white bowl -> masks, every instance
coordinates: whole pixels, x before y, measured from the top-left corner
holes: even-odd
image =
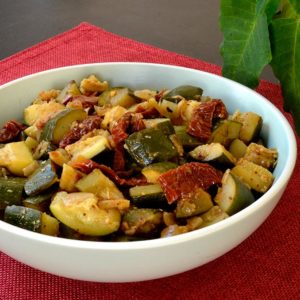
[[[289,124],[279,110],[263,97],[255,92],[237,83],[212,74],[190,69],[175,66],[139,63],[103,63],[98,64],[80,65],[51,70],[28,76],[6,84],[0,87],[0,119],[2,123],[12,118],[21,118],[23,110],[42,89],[61,88],[72,79],[79,80],[92,73],[97,74],[103,79],[110,81],[112,85],[129,86],[137,89],[146,88],[172,88],[179,85],[188,84],[199,86],[203,88],[206,95],[223,99],[230,112],[235,110],[256,112],[262,116],[264,121],[262,133],[269,147],[277,148],[279,153],[279,160],[274,172],[275,182],[268,192],[247,208],[225,220],[205,228],[173,237],[125,243],[80,241],[61,238],[51,237],[25,230],[0,221],[0,250],[17,260],[40,270],[69,278],[92,281],[111,282],[121,282],[138,281],[159,278],[189,270],[211,261],[224,254],[239,244],[257,229],[273,210],[283,193],[294,168],[296,159],[296,146],[295,137]]]

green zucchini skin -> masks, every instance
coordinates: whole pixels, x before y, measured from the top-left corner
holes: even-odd
[[[68,108],[64,110],[63,110],[58,113],[46,123],[44,128],[41,134],[40,140],[42,140],[50,142],[57,145],[61,140],[66,133],[70,130],[71,124],[75,121],[83,121],[87,116],[86,112],[84,110],[78,109],[72,109]]]
[[[197,146],[201,144],[201,143],[197,138],[192,136],[187,133],[187,127],[183,125],[176,125],[178,126],[174,126],[175,133],[183,147],[192,148]]]
[[[141,208],[157,208],[166,209],[171,207],[167,202],[166,198],[159,184],[152,184],[150,185],[140,186],[136,186],[129,189],[129,193],[132,200],[132,202],[136,207]]]
[[[202,95],[203,91],[204,90],[199,87],[198,87],[190,85],[181,85],[183,86],[179,86],[173,89],[165,95],[164,94],[163,99],[173,102],[177,103],[181,101],[182,97],[188,100],[199,100]],[[177,96],[182,96],[180,97],[175,97]]]
[[[2,177],[0,177],[0,210],[2,210],[6,208],[6,206],[13,205],[21,205],[22,203],[22,196],[26,179],[25,178],[11,177],[6,178]]]
[[[234,174],[228,170],[224,175],[222,181],[222,186],[219,190],[215,198],[215,202],[218,204],[221,209],[229,215],[232,215],[236,213],[245,208],[254,202],[255,202],[255,198],[250,189]]]
[[[11,224],[21,228],[36,232],[40,232],[41,224],[41,219],[42,213],[39,211],[31,208],[27,208],[22,206],[11,205],[13,206],[7,206],[4,212],[4,221]]]
[[[53,191],[51,188],[51,191],[47,191],[41,194],[33,196],[27,197],[27,198],[23,200],[23,204],[25,207],[29,207],[43,212],[47,211],[49,207],[50,201],[55,192],[54,188]]]
[[[58,179],[55,171],[50,159],[42,163],[39,169],[30,176],[26,182],[24,186],[25,192],[28,196],[31,196],[36,195],[46,190],[50,187],[55,183],[56,183]]]
[[[146,166],[154,162],[167,161],[177,156],[178,156],[178,152],[168,136],[164,134],[161,130],[154,128],[147,128],[137,132],[135,132],[132,134],[125,140],[126,148],[130,155],[139,165]]]

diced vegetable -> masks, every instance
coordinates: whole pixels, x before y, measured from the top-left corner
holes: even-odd
[[[49,207],[50,201],[55,192],[55,191],[50,189],[50,190],[35,196],[31,196],[24,199],[23,201],[23,205],[26,207],[32,208],[43,212],[47,211]]]
[[[147,166],[142,169],[142,173],[146,178],[148,183],[158,183],[158,177],[165,172],[171,169],[173,169],[177,167],[178,165],[174,163],[170,162],[159,162]]]
[[[68,192],[73,192],[77,191],[75,184],[84,176],[80,172],[75,169],[67,164],[63,164],[62,172],[61,175],[59,183],[59,187],[63,190],[67,191]]]
[[[68,108],[58,113],[46,123],[41,135],[40,140],[43,140],[51,142],[57,145],[64,136],[70,129],[73,123],[77,121],[81,121],[85,119],[87,115],[85,111],[80,109],[70,109]]]
[[[232,173],[238,177],[246,184],[251,188],[256,191],[261,193],[265,193],[271,186],[273,182],[274,178],[271,172],[269,171],[265,168],[242,158],[238,162],[236,166],[231,170]]]
[[[188,100],[197,99],[195,100],[200,100],[202,95],[203,91],[201,88],[189,85],[182,85],[184,86],[179,86],[173,89],[162,97],[165,99],[169,101],[177,103],[183,99],[181,98],[184,98]]]
[[[239,122],[231,120],[226,120],[221,122],[220,122],[218,126],[214,130],[209,140],[210,143],[219,143],[225,146],[225,147],[229,146],[231,142],[235,139],[239,138],[240,134],[240,131],[243,125]]]
[[[154,119],[145,119],[144,122],[146,128],[155,128],[162,131],[165,135],[170,135],[175,133],[174,128],[172,124],[170,119],[166,118],[156,118]]]
[[[218,189],[218,192],[215,198],[215,202],[219,205],[221,209],[229,215],[232,215],[253,203],[255,199],[251,191],[238,177],[228,170],[224,174],[222,180],[222,187]]]
[[[192,136],[187,133],[187,129],[186,126],[182,125],[178,126],[174,126],[175,133],[183,147],[195,147],[199,145],[200,145],[201,142],[195,137]]]
[[[170,140],[163,132],[157,129],[153,128],[149,128],[133,133],[125,140],[126,148],[129,153],[134,160],[139,164],[143,166],[146,166],[154,162],[167,161],[177,156],[178,153],[175,147]]]
[[[200,216],[203,221],[200,225],[201,228],[214,224],[225,219],[229,217],[227,213],[226,213],[218,206],[213,206],[210,210]]]
[[[247,146],[242,140],[238,139],[234,139],[231,143],[229,147],[229,151],[234,157],[238,159],[243,157],[245,155],[247,148]]]
[[[24,141],[19,141],[21,142],[14,142],[6,144],[4,147],[0,149],[0,166],[6,167],[11,173],[17,176],[24,176],[24,174],[23,169],[32,164],[34,160],[31,152]]]
[[[241,130],[240,128],[239,138],[247,144],[248,143],[253,140],[259,135],[262,125],[262,117],[257,114],[252,112],[248,112],[244,113],[236,112],[233,116],[233,120],[234,120],[241,123],[242,125]]]
[[[136,186],[129,189],[129,194],[132,200],[132,202],[135,206],[143,208],[164,208],[169,205],[168,204],[166,200],[165,196],[159,184],[152,184],[150,185]]]
[[[209,210],[213,205],[212,199],[210,194],[202,189],[203,188],[198,188],[198,189],[191,191],[190,194],[185,197],[178,200],[175,212],[177,218],[184,218],[194,216],[205,212]]]
[[[36,195],[46,190],[58,181],[57,175],[55,169],[52,164],[50,160],[43,162],[38,170],[31,175],[28,179],[25,184],[24,189],[27,195],[30,196]]]
[[[40,104],[33,104],[24,109],[24,122],[28,125],[30,126],[35,124],[39,121],[43,124],[45,120],[47,121],[52,116],[60,111],[64,110],[65,106],[59,103],[53,101],[49,102],[44,102]]]
[[[5,209],[6,206],[15,205],[21,205],[22,201],[22,195],[24,187],[25,181],[25,179],[21,178],[10,177],[4,178],[6,177],[0,177],[0,210]]]
[[[58,192],[50,204],[50,209],[53,215],[61,222],[78,232],[85,235],[98,236],[107,235],[118,230],[120,225],[121,217],[120,212],[116,209],[101,209],[98,205],[98,199],[93,193],[74,193]]]
[[[124,197],[120,190],[117,188],[115,184],[98,169],[94,169],[93,171],[84,177],[79,180],[75,185],[75,186],[78,190],[82,192],[86,192],[95,194],[98,198],[103,199],[124,199]]]
[[[138,208],[133,208],[126,213],[123,217],[121,226],[121,230],[127,235],[143,235],[150,236],[156,233],[162,224],[162,211],[156,209]]]
[[[81,94],[79,89],[75,81],[73,80],[67,84],[59,94],[55,101],[57,101],[61,103],[63,103],[71,97],[74,96],[79,95]]]
[[[88,159],[93,158],[93,157],[110,148],[109,143],[107,137],[100,135],[95,135],[97,136],[89,137],[84,139],[80,139],[80,140],[70,145],[66,146],[65,150],[66,150],[69,155],[72,156],[72,160],[81,159],[83,158]]]
[[[53,236],[58,236],[59,234],[59,221],[51,216],[45,213],[42,213],[41,218],[41,223],[40,232],[43,234]]]
[[[190,156],[194,158],[196,160],[207,162],[215,163],[228,166],[232,166],[235,164],[236,160],[234,156],[228,151],[226,150],[224,146],[219,143],[213,143],[209,144],[201,145],[197,147],[193,150],[194,151],[189,152]]]
[[[136,103],[135,98],[132,91],[127,88],[118,87],[110,89],[104,92],[99,96],[98,103],[101,106],[109,104],[113,106],[121,106],[127,108],[135,104]]]
[[[245,153],[244,158],[245,159],[261,166],[268,169],[272,169],[275,167],[277,160],[278,155],[277,150],[273,149],[269,149],[261,145],[255,143],[251,143],[247,148]]]
[[[41,217],[42,213],[39,211],[34,209],[21,206],[11,205],[13,206],[7,206],[4,213],[4,221],[11,224],[21,228],[36,232],[40,232],[41,224]]]

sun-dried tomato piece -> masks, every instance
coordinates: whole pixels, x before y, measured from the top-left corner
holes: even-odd
[[[99,169],[109,178],[117,184],[119,185],[126,186],[130,186],[143,185],[147,184],[147,180],[143,177],[139,178],[133,178],[127,179],[121,178],[118,176],[114,170],[107,166],[100,164],[88,159],[80,161],[71,163],[70,165],[74,168],[86,174],[90,173],[91,171],[95,169]]]
[[[86,119],[72,128],[63,138],[60,142],[59,145],[60,148],[65,148],[67,145],[72,144],[79,140],[82,136],[90,132],[95,129],[100,129],[102,120],[100,116],[96,115],[94,116],[90,116]]]
[[[141,115],[146,119],[159,117],[160,115],[159,111],[155,108],[153,107],[146,109],[141,106],[138,106],[136,110],[136,114],[137,113],[143,114]]]
[[[117,144],[125,140],[128,136],[127,129],[129,128],[131,119],[131,113],[125,113],[114,125],[112,128],[111,132],[113,139],[113,141]]]
[[[215,109],[213,114],[213,118],[226,119],[228,117],[228,113],[225,104],[221,101],[223,100],[218,99],[215,99],[211,101],[215,103],[216,103]]]
[[[212,101],[202,103],[194,109],[191,120],[190,121],[188,125],[187,132],[193,136],[194,136],[200,139],[199,140],[203,142],[207,142],[211,134],[212,124],[213,117],[216,105],[216,103]]]
[[[114,171],[124,171],[125,169],[125,159],[124,155],[125,155],[124,147],[124,143],[123,142],[119,142],[121,143],[116,144],[114,154],[113,167]]]
[[[7,121],[4,125],[2,129],[0,129],[0,142],[3,143],[11,141],[17,137],[21,131],[23,131],[26,127],[26,126],[14,120]]]
[[[192,163],[187,163],[174,169],[168,171],[159,176],[158,180],[164,192],[168,202],[170,204],[180,199],[188,198],[192,191],[199,188],[206,190],[213,185],[217,184],[221,184],[221,180],[222,176],[221,172],[217,170],[213,167],[207,163],[191,162]]]

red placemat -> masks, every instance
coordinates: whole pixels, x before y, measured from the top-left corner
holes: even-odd
[[[33,269],[18,262],[0,252],[0,299],[7,300],[14,299],[300,299],[300,208],[298,194],[300,190],[300,168],[298,154],[297,166],[286,192],[269,218],[258,230],[239,246],[225,255],[208,264],[188,272],[162,279],[135,283],[99,283],[85,282],[67,279],[52,275]],[[0,62],[0,84],[7,82],[25,75],[52,68],[69,65],[98,62],[123,61],[131,61],[161,63],[184,66],[220,74],[221,68],[202,61],[144,44],[110,33],[88,23],[83,23],[73,29],[14,55]],[[282,110],[282,99],[279,86],[268,82],[262,81],[258,89],[260,93],[269,99]],[[299,148],[299,137],[297,143]]]

